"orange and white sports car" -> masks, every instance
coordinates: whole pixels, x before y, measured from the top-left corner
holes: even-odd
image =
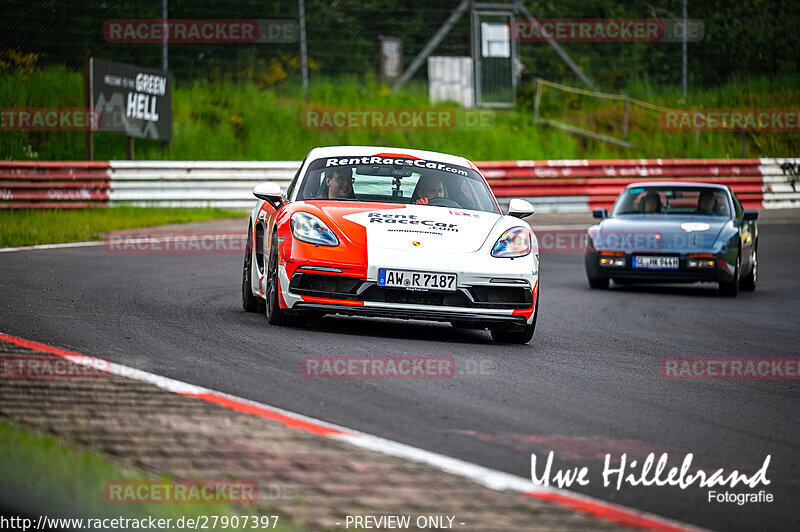
[[[525,200],[511,199],[508,214],[504,216],[484,177],[473,163],[462,157],[426,151],[395,148],[343,146],[311,149],[285,192],[274,182],[256,184],[253,193],[259,200],[250,214],[247,249],[244,259],[242,290],[245,311],[265,311],[270,325],[301,324],[308,315],[338,314],[445,321],[457,327],[490,329],[495,342],[526,343],[533,337],[538,311],[538,283],[539,255],[537,238],[523,218],[533,213],[533,206]]]

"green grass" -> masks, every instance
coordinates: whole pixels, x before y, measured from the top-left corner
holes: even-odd
[[[253,83],[210,82],[182,83],[178,79],[173,92],[173,141],[169,144],[137,138],[135,150],[137,159],[195,160],[299,160],[314,146],[342,144],[382,145],[421,148],[460,154],[475,160],[646,157],[740,157],[742,137],[737,133],[707,132],[696,138],[693,132],[664,132],[660,126],[658,114],[632,109],[629,139],[637,146],[631,150],[563,132],[552,127],[532,124],[533,91],[529,85],[521,87],[518,108],[496,112],[494,127],[486,130],[408,131],[318,131],[305,128],[300,117],[307,106],[346,108],[429,108],[426,84],[412,83],[396,94],[370,76],[331,80],[313,78],[307,103],[294,89],[261,89]],[[652,103],[679,108],[796,108],[800,75],[735,81],[711,89],[690,89],[687,103],[682,100],[680,87],[654,85],[644,81],[631,84],[625,93]],[[82,74],[48,67],[25,77],[18,73],[0,77],[0,99],[5,107],[77,107],[82,105]],[[70,160],[83,158],[83,132],[0,132],[0,159]],[[554,118],[619,137],[621,128],[622,105],[581,97],[578,106],[565,95],[547,89],[541,107]],[[800,141],[799,133],[746,133],[747,156],[793,156]],[[124,158],[123,136],[98,132],[95,136],[95,158],[101,160]]]
[[[104,233],[109,231],[178,223],[244,216],[241,211],[207,208],[158,208],[136,207],[114,207],[106,208],[38,210],[34,209],[18,210],[0,210],[0,247],[20,246],[94,240],[102,240]]]
[[[0,420],[0,469],[3,479],[0,483],[0,503],[6,517],[23,511],[29,515],[39,514],[88,519],[100,519],[121,517],[131,519],[154,518],[175,520],[181,517],[257,515],[256,511],[244,506],[234,506],[224,503],[181,504],[171,503],[112,504],[105,500],[104,487],[107,482],[160,480],[169,481],[166,477],[154,478],[51,436],[28,430],[4,420]],[[277,530],[289,531],[279,518]]]

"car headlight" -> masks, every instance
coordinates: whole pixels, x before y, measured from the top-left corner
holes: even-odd
[[[530,229],[521,227],[517,227],[505,231],[502,236],[498,239],[493,248],[491,254],[493,257],[504,258],[512,258],[524,256],[530,253],[532,249],[531,241],[532,241]]]
[[[292,233],[296,239],[312,244],[327,246],[335,246],[339,245],[338,238],[326,224],[316,216],[303,212],[295,212],[290,219],[290,224]]]

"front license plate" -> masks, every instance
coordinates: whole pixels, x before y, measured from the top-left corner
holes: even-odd
[[[435,273],[416,271],[387,269],[379,269],[378,286],[414,289],[448,291],[456,292],[457,280],[456,274]]]
[[[679,257],[651,256],[634,256],[633,267],[637,269],[650,269],[675,270],[679,268]]]

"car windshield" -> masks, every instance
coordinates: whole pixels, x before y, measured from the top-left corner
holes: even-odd
[[[485,182],[475,170],[449,163],[411,158],[375,156],[371,157],[333,157],[318,159],[310,163],[297,194],[297,200],[322,200],[361,201],[429,205],[498,213],[498,208]]]
[[[638,214],[663,215],[687,215],[730,216],[730,211],[727,193],[724,189],[705,187],[681,187],[660,186],[656,187],[633,187],[623,190],[614,207],[612,215]]]

